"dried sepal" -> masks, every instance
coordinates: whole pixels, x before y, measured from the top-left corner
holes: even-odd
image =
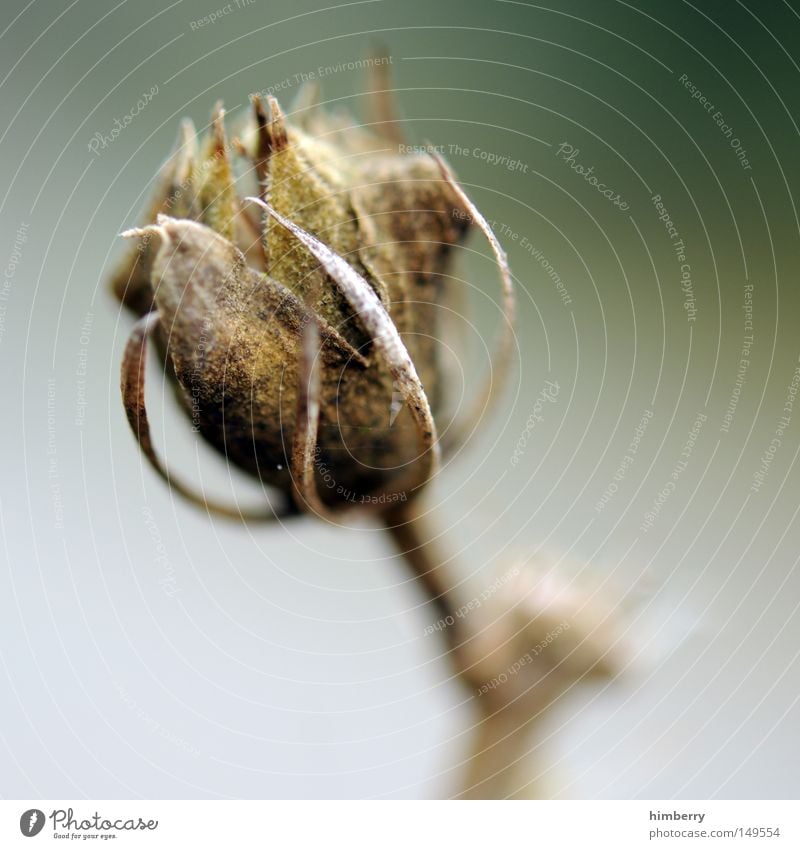
[[[158,214],[168,213],[177,217],[187,217],[191,216],[192,195],[191,184],[197,156],[196,133],[191,120],[183,119],[174,151],[162,167],[156,179],[156,185],[144,217],[144,224],[155,223]],[[138,315],[143,315],[152,309],[151,269],[154,247],[148,240],[143,240],[132,246],[111,276],[110,285],[118,300]]]
[[[145,399],[145,371],[149,338],[157,331],[160,319],[157,312],[150,312],[136,322],[126,345],[121,368],[121,390],[126,416],[142,452],[156,471],[167,483],[172,490],[211,514],[247,522],[271,521],[288,515],[293,511],[285,509],[278,513],[273,508],[263,511],[244,510],[236,506],[223,504],[197,491],[170,472],[156,451],[152,440]]]
[[[511,274],[506,254],[487,221],[461,187],[447,164],[435,151],[430,153],[437,164],[446,183],[456,195],[466,211],[470,221],[474,222],[485,235],[495,256],[500,273],[502,304],[502,318],[499,341],[491,362],[491,369],[470,411],[461,419],[450,426],[444,441],[444,450],[449,451],[454,446],[464,443],[479,422],[483,420],[508,372],[514,347],[514,329],[516,317],[516,301]]]
[[[397,112],[388,59],[388,55],[384,49],[373,51],[372,60],[367,78],[369,90],[367,101],[367,118],[372,129],[396,149],[406,141]]]
[[[319,83],[315,80],[309,80],[302,84],[292,102],[290,110],[294,121],[298,127],[309,132],[308,122],[319,109],[321,104],[321,89]]]
[[[256,134],[253,146],[252,161],[259,189],[259,196],[263,199],[268,195],[269,163],[273,147],[270,129],[270,122],[266,107],[260,95],[252,95],[251,102],[256,129]]]
[[[224,125],[224,110],[221,103],[217,103],[212,113],[210,132],[206,141],[204,152],[196,170],[196,175],[194,180],[195,202],[197,206],[196,218],[229,240],[234,240],[235,222],[239,207],[229,145],[226,137]]]
[[[268,100],[271,118],[269,126],[272,146],[269,161],[268,189],[264,194],[269,204],[281,214],[296,222],[305,229],[318,234],[339,254],[348,255],[355,251],[358,241],[357,229],[343,187],[325,164],[325,157],[335,155],[329,151],[322,152],[320,143],[313,144],[300,133],[290,132],[277,100],[272,96]],[[335,289],[326,288],[315,262],[283,228],[268,220],[265,224],[267,269],[271,277],[283,281],[303,300],[314,291],[318,310],[329,322],[336,323],[346,317],[343,300]],[[353,343],[361,341],[348,328],[345,332]]]

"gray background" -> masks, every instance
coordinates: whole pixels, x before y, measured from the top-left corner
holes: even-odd
[[[196,31],[190,24],[218,7],[205,2],[4,3],[0,43],[0,160],[2,453],[0,611],[0,794],[6,797],[436,797],[454,793],[473,718],[468,699],[451,680],[439,638],[422,634],[434,615],[378,532],[366,524],[340,530],[302,519],[282,527],[240,527],[211,519],[172,497],[139,456],[124,420],[118,393],[118,364],[130,324],[102,285],[122,248],[117,233],[134,223],[184,114],[203,127],[215,98],[240,114],[249,94],[302,71],[361,58],[375,41],[387,45],[410,137],[506,154],[529,166],[515,173],[468,155],[449,158],[486,216],[502,224],[521,300],[516,374],[485,429],[438,478],[428,496],[459,564],[465,599],[516,560],[551,558],[564,577],[609,599],[636,652],[629,670],[608,689],[581,688],[559,707],[533,754],[554,795],[573,797],[794,797],[800,788],[797,528],[800,408],[796,409],[759,493],[748,489],[777,425],[797,361],[798,146],[800,22],[794,4],[610,2],[358,2],[335,6],[257,0]],[[261,492],[195,441],[152,375],[150,398],[157,439],[176,468],[223,496],[257,505]],[[484,349],[498,322],[496,274],[478,237],[458,258],[475,320],[464,373],[487,367]],[[698,317],[689,324],[671,246],[650,198],[660,193],[689,250]],[[719,429],[735,384],[743,332],[743,289],[754,284],[754,354],[729,433]],[[640,531],[643,516],[667,481],[698,412],[708,416],[686,469],[651,530]],[[560,381],[562,393],[515,467],[510,457],[546,377]],[[565,141],[630,203],[626,213],[612,206],[554,154]],[[645,409],[654,414],[635,460],[606,508],[595,510]],[[719,126],[678,80],[684,73],[708,96],[747,149],[751,170],[745,172]],[[325,98],[359,111],[364,75],[345,70],[323,79]],[[159,94],[98,157],[87,146],[156,84]],[[544,253],[573,299],[566,307],[544,269],[520,244],[524,237]]]

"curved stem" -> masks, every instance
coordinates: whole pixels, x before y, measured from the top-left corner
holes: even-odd
[[[451,597],[451,589],[445,571],[445,561],[441,551],[431,539],[432,535],[415,500],[410,503],[405,504],[384,514],[385,527],[391,538],[398,553],[408,564],[422,585],[431,602],[436,606],[437,614],[442,621],[455,616],[455,609]],[[453,634],[451,629],[445,629],[449,642],[452,643]]]
[[[471,659],[470,652],[473,634],[468,631],[464,619],[457,611],[452,585],[448,577],[452,558],[445,557],[434,537],[433,532],[423,514],[417,498],[409,502],[392,508],[383,514],[384,525],[395,546],[396,551],[407,563],[435,607],[438,621],[444,625],[440,630],[446,642],[449,660],[457,680],[468,690],[475,693],[482,683],[476,665]]]

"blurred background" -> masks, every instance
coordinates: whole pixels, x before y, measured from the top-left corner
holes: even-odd
[[[366,75],[353,65],[379,43],[387,51],[409,140],[439,145],[508,251],[521,301],[514,375],[482,431],[442,472],[426,498],[459,565],[451,567],[466,600],[515,563],[552,562],[563,579],[610,604],[632,650],[623,675],[609,685],[575,689],[530,744],[533,766],[553,796],[585,798],[796,797],[800,789],[800,596],[798,338],[800,11],[797,3],[554,0],[546,4],[508,0],[361,0],[329,6],[305,0],[44,3],[7,1],[1,23],[0,340],[3,464],[0,492],[0,795],[19,798],[440,797],[455,794],[475,718],[471,697],[454,683],[439,634],[424,634],[436,615],[380,533],[364,520],[342,530],[304,519],[262,528],[214,520],[172,496],[143,460],[124,420],[118,385],[120,355],[132,323],[103,285],[124,247],[117,234],[136,223],[183,115],[205,128],[213,102],[222,98],[233,120],[245,114],[248,93],[271,87],[288,107],[303,73],[319,77],[325,102],[362,114]],[[262,492],[197,441],[154,375],[149,391],[156,438],[175,468],[220,496],[258,505]],[[456,398],[474,391],[500,320],[497,273],[483,240],[476,236],[456,257],[472,321],[453,387]],[[532,429],[527,423],[547,379],[561,388]]]

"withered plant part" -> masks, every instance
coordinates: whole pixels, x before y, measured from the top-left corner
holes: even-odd
[[[123,234],[136,241],[111,282],[118,299],[138,316],[121,365],[125,411],[142,452],[174,490],[213,513],[248,520],[272,520],[310,512],[333,522],[348,509],[370,512],[382,523],[445,617],[454,604],[442,560],[433,552],[423,527],[419,495],[438,469],[439,455],[461,445],[485,415],[508,367],[513,347],[514,294],[505,255],[489,226],[439,157],[397,154],[401,138],[385,78],[371,83],[371,124],[359,127],[347,115],[328,113],[315,104],[315,91],[303,91],[290,123],[274,98],[253,97],[250,119],[232,143],[227,140],[222,105],[215,107],[206,140],[199,147],[190,121],[182,124],[177,150],[163,168],[144,225]],[[446,423],[441,440],[436,422],[446,411],[439,347],[439,315],[451,296],[450,256],[473,223],[485,234],[497,259],[502,289],[503,321],[495,363],[464,419]],[[275,498],[257,514],[218,503],[176,478],[155,451],[146,411],[144,378],[148,340],[152,339],[177,399],[199,433],[231,462],[273,489]],[[477,633],[462,625],[447,632],[458,678],[473,691],[485,683],[495,661],[505,662],[506,628]],[[238,188],[249,183],[251,198]]]

